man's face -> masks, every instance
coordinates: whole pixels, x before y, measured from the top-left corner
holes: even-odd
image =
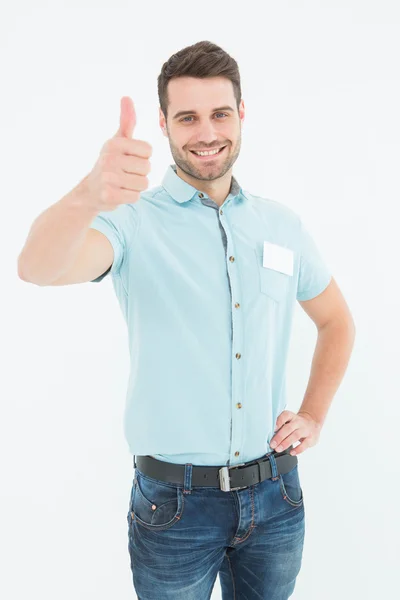
[[[238,113],[231,81],[223,77],[216,77],[203,79],[190,77],[179,77],[170,81],[168,85],[168,116],[167,124],[160,108],[160,125],[168,138],[173,158],[178,167],[187,174],[197,179],[210,181],[222,177],[234,164],[239,154],[241,145],[241,127],[244,116],[244,104],[242,99]],[[225,146],[218,154],[211,156],[197,156],[193,151],[218,149]]]

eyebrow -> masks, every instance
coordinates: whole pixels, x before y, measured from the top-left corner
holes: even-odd
[[[192,114],[197,114],[195,110],[188,110],[184,111],[180,111],[176,113],[173,117],[174,120],[180,117],[181,116]],[[224,110],[228,112],[228,110],[233,112],[234,110],[232,107],[228,106],[223,106],[221,107],[215,108],[210,112],[215,112]]]

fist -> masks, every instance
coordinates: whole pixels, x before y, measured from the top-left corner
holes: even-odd
[[[111,139],[107,140],[101,150],[98,160],[90,173],[85,179],[86,191],[86,201],[90,208],[96,211],[112,211],[122,204],[138,202],[140,193],[148,188],[149,182],[147,176],[152,168],[149,159],[152,154],[152,147],[147,141],[133,139],[133,132],[136,125],[136,114],[132,99],[126,96],[121,99],[120,122],[119,129]]]

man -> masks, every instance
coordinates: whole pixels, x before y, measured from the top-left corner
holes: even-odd
[[[104,146],[94,168],[77,187],[36,219],[19,260],[20,277],[39,285],[58,285],[101,280],[109,273],[128,327],[131,367],[124,419],[125,434],[134,460],[135,472],[127,514],[130,559],[135,589],[141,600],[209,599],[218,573],[224,599],[257,598],[284,600],[292,594],[301,564],[305,526],[304,501],[298,473],[298,455],[317,443],[328,408],[347,367],[355,337],[355,327],[345,300],[300,217],[286,206],[243,190],[231,172],[240,151],[241,129],[245,114],[237,62],[219,47],[205,40],[183,49],[164,63],[158,81],[161,129],[169,142],[174,162],[167,170],[160,186],[147,190],[152,146],[132,137],[137,117],[130,97],[121,100],[120,129]],[[286,411],[285,370],[294,307],[297,300],[319,330],[309,383],[299,412]]]

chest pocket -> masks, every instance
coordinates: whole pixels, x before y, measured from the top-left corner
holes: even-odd
[[[259,280],[259,288],[262,293],[268,296],[277,302],[284,300],[288,293],[291,276],[271,268],[265,267],[263,265],[263,256],[258,249],[254,249],[257,264],[257,268]]]

